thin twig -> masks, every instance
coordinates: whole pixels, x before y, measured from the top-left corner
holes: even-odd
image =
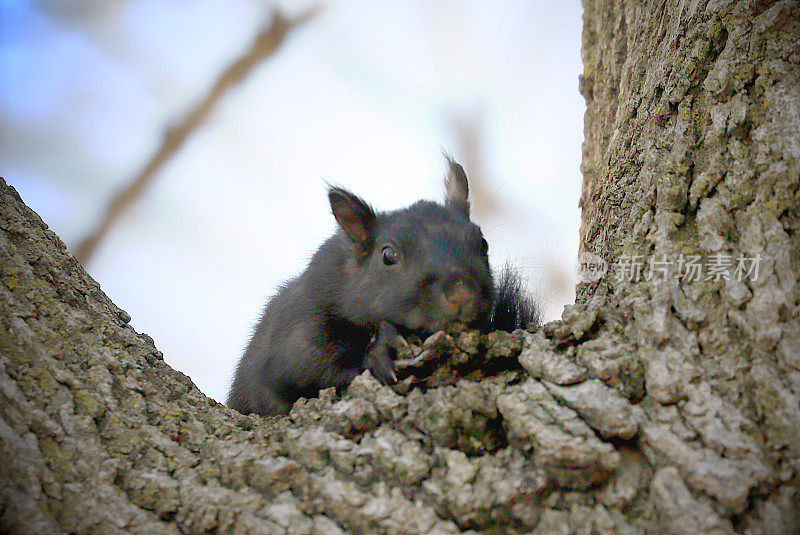
[[[130,183],[114,197],[108,205],[101,223],[77,247],[76,256],[81,263],[86,264],[91,258],[100,242],[127,207],[140,197],[144,190],[153,180],[159,170],[182,146],[195,129],[203,123],[217,103],[229,89],[243,80],[258,65],[276,52],[290,31],[314,18],[321,10],[320,5],[315,5],[296,17],[288,18],[277,10],[274,11],[270,24],[260,31],[249,49],[222,73],[206,96],[176,125],[167,129],[162,145]]]

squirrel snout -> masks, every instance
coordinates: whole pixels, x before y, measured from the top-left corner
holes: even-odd
[[[472,289],[463,281],[457,281],[445,293],[445,298],[447,302],[452,308],[454,317],[462,319],[466,319],[465,317],[474,315],[475,309],[475,304],[477,297],[476,292]]]

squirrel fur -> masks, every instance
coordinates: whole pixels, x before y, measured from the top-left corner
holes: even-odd
[[[378,213],[357,196],[344,189],[332,186],[328,193],[331,209],[340,228],[320,246],[303,273],[282,285],[274,297],[270,299],[237,366],[226,404],[245,414],[253,412],[262,415],[286,414],[299,397],[315,397],[321,388],[345,387],[366,368],[387,385],[397,381],[391,361],[395,353],[392,343],[399,330],[406,332],[432,333],[456,323],[488,332],[524,328],[530,321],[539,322],[536,304],[523,292],[521,278],[508,266],[502,271],[496,287],[487,257],[488,245],[477,225],[471,221],[467,178],[462,167],[446,155],[449,170],[445,182],[446,200],[443,204],[422,200],[402,209]]]

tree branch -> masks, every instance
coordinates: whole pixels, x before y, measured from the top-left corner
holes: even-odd
[[[270,24],[261,30],[248,50],[231,64],[220,76],[206,96],[188,113],[180,123],[167,129],[162,145],[130,183],[115,195],[109,204],[99,225],[76,248],[76,257],[85,265],[91,258],[100,243],[128,206],[141,196],[147,186],[151,184],[158,172],[183,145],[196,128],[204,122],[219,101],[227,91],[247,77],[260,63],[275,54],[284,41],[289,32],[302,25],[315,17],[322,8],[316,4],[296,17],[288,18],[275,9]]]

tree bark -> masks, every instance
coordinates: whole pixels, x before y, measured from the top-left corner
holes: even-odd
[[[0,529],[15,533],[456,533],[471,530],[517,533],[799,533],[800,441],[799,205],[800,13],[797,2],[614,2],[585,1],[581,90],[587,101],[581,250],[603,256],[610,269],[602,278],[580,284],[578,302],[565,310],[562,320],[510,334],[442,333],[412,344],[397,364],[402,381],[389,389],[364,372],[344,394],[324,390],[318,398],[298,402],[289,417],[264,419],[237,414],[202,395],[187,377],[167,366],[149,336],[138,334],[47,226],[0,179]],[[701,278],[675,272],[681,254],[707,262]],[[759,272],[737,280],[733,272],[739,254],[750,260],[760,255]],[[732,258],[728,280],[718,270],[724,257]],[[635,260],[643,264],[641,275],[629,271]]]
[[[660,519],[676,531],[692,532],[690,517],[707,529],[753,533],[800,532],[798,482],[800,463],[800,325],[798,321],[800,255],[798,178],[800,171],[800,10],[796,1],[678,2],[658,3],[586,1],[584,18],[582,91],[587,101],[583,170],[581,249],[604,257],[611,270],[600,282],[580,285],[578,303],[614,320],[619,332],[600,345],[631,356],[644,367],[646,397],[639,404],[647,416],[636,442],[655,473],[647,488]],[[644,272],[667,259],[668,276],[630,277],[631,260],[640,257]],[[698,256],[709,269],[699,278],[679,273],[680,262]],[[757,276],[734,277],[738,259],[761,259]],[[727,280],[712,268],[730,260]]]

